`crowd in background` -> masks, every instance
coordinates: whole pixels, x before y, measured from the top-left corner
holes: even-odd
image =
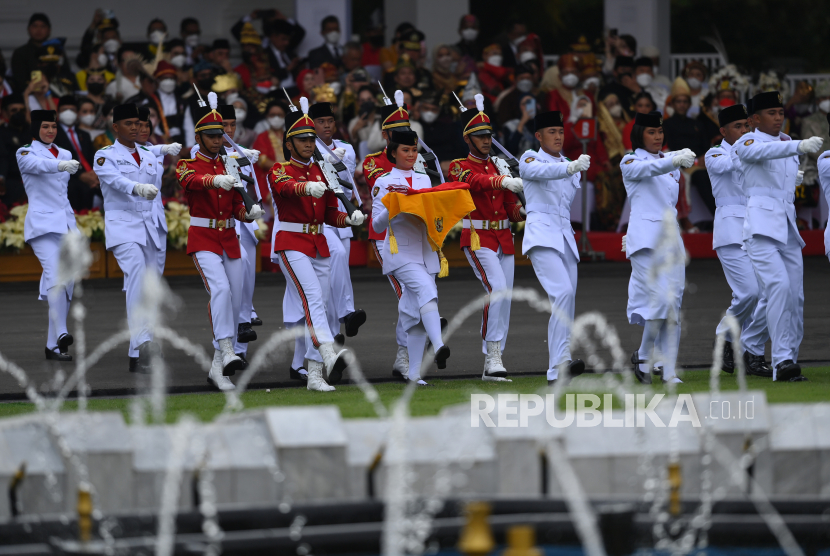
[[[159,18],[148,22],[145,42],[122,42],[116,17],[98,9],[85,32],[76,58],[69,60],[63,39],[51,37],[51,22],[46,14],[33,14],[28,25],[29,41],[15,50],[9,63],[0,56],[0,120],[0,220],[9,208],[26,200],[14,153],[31,140],[28,112],[48,108],[59,112],[58,145],[71,151],[83,168],[69,181],[69,199],[76,212],[102,205],[93,163],[94,151],[113,142],[111,111],[115,105],[132,102],[149,107],[154,143],[180,142],[189,148],[194,142],[192,115],[200,98],[213,91],[237,110],[236,143],[261,151],[257,171],[264,198],[269,198],[264,174],[276,163],[284,161],[282,132],[286,114],[302,95],[312,102],[332,102],[338,118],[338,138],[352,142],[360,159],[385,147],[378,117],[384,94],[402,89],[415,130],[441,161],[445,176],[451,160],[468,155],[459,124],[460,102],[467,108],[475,108],[475,94],[482,93],[499,141],[514,154],[538,147],[532,123],[537,111],[560,110],[566,122],[564,154],[574,160],[584,151],[573,130],[579,118],[597,118],[598,138],[587,143],[592,165],[587,173],[592,230],[622,230],[625,225],[625,194],[618,161],[631,147],[629,136],[635,112],[662,111],[667,150],[692,149],[699,157],[696,165],[683,175],[678,215],[684,231],[695,232],[707,225],[690,219],[694,202],[714,213],[715,206],[703,157],[707,149],[720,141],[717,111],[762,90],[782,90],[786,99],[787,133],[796,137],[817,135],[829,140],[825,115],[830,111],[830,87],[825,82],[814,89],[802,82],[791,92],[773,71],[753,78],[728,65],[711,75],[704,64],[691,61],[674,81],[659,72],[660,51],[651,46],[639,45],[634,36],[609,34],[597,50],[584,37],[547,67],[540,38],[519,21],[508,21],[500,37],[483,37],[474,14],[460,18],[457,43],[436,45],[410,23],[399,24],[387,45],[383,25],[376,25],[359,37],[344,37],[337,17],[325,17],[317,29],[305,29],[276,10],[256,10],[233,25],[225,38],[204,45],[198,19],[186,17],[175,29]],[[809,209],[819,203],[814,155],[804,161],[806,173],[800,203]],[[176,160],[169,160],[162,191],[165,198],[181,197],[173,170]],[[307,33],[320,33],[325,43],[301,58],[295,50]],[[805,228],[814,226],[812,211],[800,211]],[[358,162],[357,183],[365,185]],[[369,192],[362,186],[364,202]]]

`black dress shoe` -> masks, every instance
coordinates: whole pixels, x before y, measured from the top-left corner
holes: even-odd
[[[640,383],[645,384],[652,384],[650,373],[645,373],[639,369],[639,365],[647,363],[647,361],[639,360],[638,350],[635,350],[631,357],[631,362],[633,365],[633,370],[636,378]]]
[[[129,373],[150,374],[150,368],[148,365],[147,367],[140,365],[139,361],[139,357],[129,357]]]
[[[237,357],[239,357],[242,361],[244,365],[243,366],[241,370],[244,370],[248,368],[249,364],[249,363],[244,353],[236,353]]]
[[[334,343],[340,346],[341,347],[345,345],[345,338],[343,334],[336,334],[334,337]]]
[[[252,325],[249,323],[238,323],[238,332],[237,339],[239,343],[246,343],[257,340],[257,333],[252,329]]]
[[[72,356],[67,353],[62,353],[51,350],[47,347],[45,349],[45,356],[47,360],[52,360],[56,361],[65,362],[72,361]]]
[[[585,369],[585,365],[583,361],[579,359],[569,362],[568,367],[569,373],[571,377],[575,377],[580,375],[584,373]]]
[[[140,345],[139,345],[137,349],[139,353],[138,360],[138,366],[144,369],[136,372],[150,373],[151,368],[151,362],[154,357],[161,357],[161,349],[158,343],[151,341],[147,341]]]
[[[776,376],[775,380],[778,382],[782,382],[795,381],[791,379],[801,376],[801,369],[799,365],[790,360],[786,360],[779,363],[776,367]]]
[[[58,351],[62,354],[68,354],[68,347],[74,343],[73,335],[67,333],[63,333],[58,339]]]
[[[408,381],[408,377],[399,371],[393,368],[392,373],[392,377],[401,381],[406,382]]]
[[[347,315],[344,319],[345,329],[345,333],[347,337],[357,336],[359,328],[366,322],[366,314],[364,310],[360,309],[356,309],[355,311]]]
[[[749,375],[767,378],[772,378],[773,374],[773,370],[765,360],[764,355],[755,355],[747,351],[745,351],[743,355],[744,358],[746,374]]]
[[[448,321],[446,318],[442,317],[440,317],[440,323],[442,332],[448,325]]]
[[[259,317],[256,317],[251,319],[250,324],[253,326],[262,326],[263,322],[262,321]]]
[[[435,354],[434,360],[436,364],[438,369],[446,369],[446,361],[450,356],[450,348],[445,345],[439,348]]]
[[[725,372],[730,374],[734,373],[735,368],[733,347],[731,342],[725,341],[723,349],[722,362],[721,369]]]
[[[305,381],[307,382],[308,379],[307,374],[307,370],[303,367],[296,369],[290,366],[290,371],[289,373],[290,379]],[[306,371],[306,373],[299,373],[300,369]]]

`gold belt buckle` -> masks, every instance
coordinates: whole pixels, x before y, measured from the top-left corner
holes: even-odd
[[[317,224],[310,224],[309,227],[309,233],[311,234],[315,234],[315,235],[319,233],[319,225]]]
[[[493,221],[487,221],[487,228],[485,229],[492,230],[498,230],[498,226],[501,222]]]
[[[224,220],[221,220],[217,222],[217,227],[219,230],[223,230],[224,229],[226,225],[226,221]]]

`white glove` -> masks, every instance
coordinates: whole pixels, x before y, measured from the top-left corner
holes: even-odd
[[[145,198],[149,200],[153,200],[158,194],[158,190],[154,185],[148,184],[137,183],[134,187],[133,193]]]
[[[58,171],[65,171],[70,174],[74,174],[78,171],[80,164],[78,161],[72,160],[66,161],[59,161],[58,166]]]
[[[213,185],[221,188],[229,192],[236,184],[236,180],[232,176],[226,175],[217,175],[213,181]]]
[[[569,163],[567,170],[568,175],[573,175],[579,172],[588,170],[590,166],[590,156],[585,154],[580,155],[578,159]]]
[[[795,185],[797,186],[802,184],[804,177],[804,171],[798,171],[796,176]]]
[[[672,163],[674,167],[678,168],[682,166],[684,168],[690,168],[694,163],[695,157],[695,153],[689,149],[684,149],[677,152],[672,159]]]
[[[173,156],[178,155],[182,148],[182,145],[179,143],[172,143],[170,144],[162,145],[161,150],[162,154],[168,154]]]
[[[622,246],[621,251],[624,252],[627,250],[627,235],[623,235],[625,236],[622,236]]]
[[[502,186],[510,191],[514,193],[519,193],[523,191],[523,182],[521,178],[506,177],[502,182]]]
[[[358,226],[362,224],[365,219],[365,215],[359,210],[355,210],[351,215],[346,218],[346,223],[352,226]]]
[[[251,149],[246,149],[242,149],[244,155],[249,159],[251,163],[256,163],[261,153],[257,150]]]
[[[322,182],[307,182],[305,191],[309,195],[317,199],[321,198],[324,194],[327,188],[327,186]]]
[[[821,147],[823,143],[823,138],[816,136],[814,136],[807,139],[801,140],[797,148],[797,151],[802,154],[814,153],[818,152]]]
[[[265,213],[263,209],[259,205],[253,204],[250,211],[246,213],[246,220],[257,220],[262,217]]]

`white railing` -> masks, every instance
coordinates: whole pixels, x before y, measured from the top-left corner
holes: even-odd
[[[684,67],[691,61],[698,61],[708,68],[708,76],[710,76],[715,72],[726,64],[720,54],[714,53],[691,53],[687,54],[671,54],[671,78],[672,80],[681,75]]]
[[[816,87],[819,82],[830,81],[830,73],[818,73],[816,74],[789,74],[784,77],[788,85],[789,94],[791,95],[795,92],[795,87],[798,82],[805,81],[814,88]]]
[[[546,69],[556,64],[560,56],[555,54],[547,54],[543,56],[544,60],[544,68]]]

